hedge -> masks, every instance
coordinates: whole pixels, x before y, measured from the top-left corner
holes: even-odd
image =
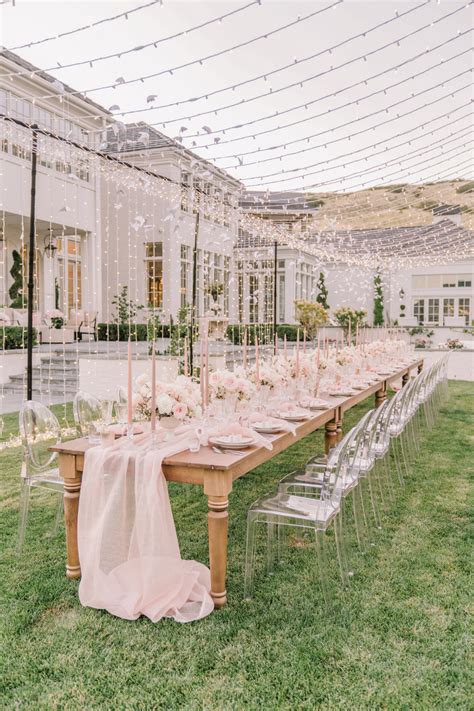
[[[228,339],[235,345],[241,345],[245,328],[247,329],[247,341],[249,345],[254,345],[255,341],[255,333],[259,334],[259,342],[266,343],[272,341],[272,333],[273,329],[271,324],[250,324],[246,326],[240,324],[228,325],[226,334]],[[283,340],[286,334],[287,341],[292,341],[296,342],[297,336],[298,325],[290,324],[281,324],[277,325],[277,337]],[[300,327],[300,335],[302,339],[302,332]]]
[[[152,340],[152,335],[153,329],[152,325],[142,324],[132,324],[130,329],[127,323],[119,325],[114,323],[98,323],[98,341],[127,341],[129,337],[133,340],[142,341]],[[155,326],[155,339],[170,337],[170,324],[160,324]],[[179,326],[181,339],[189,332],[189,327],[182,324]],[[174,324],[173,328],[175,332],[179,324]]]
[[[297,336],[298,326],[291,324],[281,324],[277,326],[277,332],[278,338],[283,340],[286,334],[286,340],[292,342],[296,342]],[[302,332],[300,329],[300,336],[302,339]]]
[[[255,345],[255,336],[258,335],[259,343],[265,344],[272,340],[272,330],[270,324],[250,324],[246,326],[239,324],[236,324],[227,326],[226,337],[235,345],[241,345],[245,329],[247,330],[247,345]]]
[[[0,349],[10,350],[26,348],[27,342],[27,328],[22,326],[7,326],[3,327],[0,327]],[[37,333],[36,329],[33,329],[33,345],[37,345]]]

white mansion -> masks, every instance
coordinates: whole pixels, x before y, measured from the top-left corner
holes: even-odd
[[[311,253],[280,244],[275,254],[274,244],[239,228],[239,209],[262,217],[262,210],[237,180],[146,124],[112,123],[110,113],[9,51],[0,52],[0,151],[1,173],[0,224],[0,307],[10,307],[15,253],[25,283],[30,202],[32,123],[59,137],[105,153],[142,169],[127,168],[53,138],[39,137],[37,178],[35,308],[39,319],[55,308],[67,316],[74,309],[97,314],[99,321],[110,321],[114,314],[114,298],[127,285],[130,299],[144,306],[140,319],[156,309],[166,319],[192,300],[192,254],[197,239],[197,313],[202,314],[209,308],[208,286],[214,282],[224,285],[220,303],[232,323],[270,322],[273,318],[274,273],[277,277],[277,321],[294,322],[294,300],[300,298],[315,299],[320,271],[325,273],[331,307],[346,305],[365,309],[371,317],[373,298],[373,271],[350,269],[350,280],[357,288],[348,291],[348,268],[323,265]],[[385,284],[385,315],[402,323],[401,312],[409,323],[415,319],[432,324],[470,324],[473,317],[473,263],[464,263],[421,268],[390,275]],[[297,200],[283,211],[274,206],[264,217],[294,230],[309,230],[317,208]],[[442,220],[457,220],[457,215],[443,215]],[[157,189],[144,188],[154,180]]]

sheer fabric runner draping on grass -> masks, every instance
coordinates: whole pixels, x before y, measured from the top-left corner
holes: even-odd
[[[78,518],[78,541],[82,575],[78,596],[83,605],[106,610],[119,617],[133,621],[143,614],[155,623],[163,617],[170,617],[179,622],[187,622],[203,618],[211,612],[214,606],[210,593],[210,574],[208,568],[200,563],[181,559],[162,463],[165,457],[188,448],[187,436],[176,438],[158,448],[150,448],[150,435],[145,435],[136,448],[131,448],[123,439],[108,447],[95,447],[86,452]]]

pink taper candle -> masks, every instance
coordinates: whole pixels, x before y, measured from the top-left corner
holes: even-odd
[[[349,319],[348,332],[348,344],[350,347],[352,338],[351,330],[352,326],[351,325],[351,319]]]
[[[260,373],[259,352],[259,346],[258,337],[259,336],[255,335],[255,353],[256,365],[255,370],[257,385],[258,387],[260,384]]]
[[[300,338],[300,330],[298,327],[297,332],[297,342],[296,349],[295,370],[295,377],[298,378],[299,376],[299,358]]]
[[[127,419],[128,425],[132,425],[133,415],[132,390],[132,373],[131,340],[129,337],[128,344],[128,350],[127,373],[127,401],[128,409],[127,413],[128,415]]]
[[[244,328],[243,341],[243,367],[246,368],[247,366],[247,327]]]
[[[155,345],[156,344],[152,343],[152,351],[151,374],[151,430],[153,433],[156,429],[156,362]]]
[[[207,408],[209,401],[209,341],[208,334],[209,324],[207,320],[206,321],[205,344],[205,392],[204,403]]]
[[[318,328],[317,343],[317,366],[319,369],[320,361],[320,333]]]
[[[285,332],[284,337],[284,356],[286,361],[288,360],[287,345],[287,336]]]
[[[306,329],[303,329],[303,352],[306,353]]]

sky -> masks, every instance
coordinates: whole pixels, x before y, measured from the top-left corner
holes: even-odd
[[[183,144],[243,181],[250,189],[330,191],[348,191],[383,183],[416,182],[473,177],[472,54],[473,5],[466,7],[469,0],[412,0],[408,2],[343,0],[310,0],[213,1],[163,0],[128,16],[61,38],[13,51],[109,109],[122,121],[147,121],[168,135],[182,139]],[[134,9],[150,0],[77,2],[73,0],[53,2],[19,0],[0,6],[1,44],[9,49]],[[97,58],[153,42],[157,45],[102,61]],[[231,16],[191,32],[193,27],[241,8]],[[57,66],[87,60],[92,62],[68,69]],[[172,40],[158,41],[185,29],[188,33]],[[156,77],[128,84],[122,82],[158,73]],[[225,52],[217,58],[204,59],[215,52]],[[115,88],[94,89],[116,83]],[[291,27],[271,33],[291,22]],[[226,51],[244,42],[246,46]],[[192,61],[191,67],[176,68]],[[457,10],[450,18],[439,19]]]

